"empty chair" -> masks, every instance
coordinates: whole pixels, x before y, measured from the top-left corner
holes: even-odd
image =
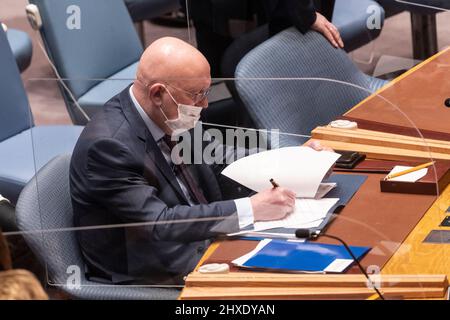
[[[21,193],[16,212],[18,225],[21,231],[30,231],[24,235],[25,239],[30,247],[42,263],[47,266],[49,284],[56,286],[74,298],[85,299],[175,299],[179,293],[177,289],[144,288],[107,285],[94,282],[87,280],[84,273],[84,265],[76,237],[75,231],[56,231],[60,229],[73,227],[73,216],[69,184],[70,153],[54,159],[38,172]],[[77,271],[80,276],[79,283],[70,276]],[[39,230],[47,230],[40,234]]]
[[[78,103],[90,117],[103,106],[105,102],[124,89],[135,77],[138,61],[142,53],[143,49],[127,9],[123,0],[29,0],[39,8],[43,23],[40,30],[46,49],[60,74],[73,94]],[[73,102],[66,92],[62,90],[71,119],[77,124],[85,124],[86,120],[75,107]]]
[[[42,17],[43,25],[40,30],[47,50],[57,69],[82,109],[90,116],[94,115],[107,101],[128,86],[135,78],[138,63],[143,50],[132,21],[123,0],[29,0],[38,6]],[[234,105],[230,98],[210,104],[210,108],[205,112],[204,119],[228,119],[233,112]],[[77,109],[66,92],[62,90],[69,113],[74,123],[79,124],[86,124],[86,119]],[[69,16],[66,9],[75,5],[80,8],[80,29],[68,29],[66,23]],[[212,91],[220,90],[217,86],[213,86]]]
[[[26,94],[18,68],[10,48],[4,31],[0,29],[0,68],[2,75],[0,83],[0,193],[15,204],[20,192],[25,185],[41,167],[58,154],[71,152],[83,128],[79,126],[34,126],[33,119]]]
[[[9,28],[6,32],[7,38],[12,51],[15,58],[20,71],[21,72],[25,71],[29,66],[31,62],[32,54],[33,51],[31,39],[27,33],[23,31]]]
[[[345,51],[333,48],[324,37],[318,33],[311,31],[303,35],[294,28],[289,28],[266,41],[248,53],[240,62],[236,71],[236,89],[245,107],[258,128],[271,129],[278,129],[283,132],[308,136],[316,126],[325,125],[354,106],[363,99],[387,82],[366,75],[359,70],[348,57]],[[280,134],[280,146],[295,145],[303,142],[308,138]]]

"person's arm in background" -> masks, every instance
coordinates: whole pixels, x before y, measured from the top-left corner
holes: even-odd
[[[290,16],[295,27],[304,33],[310,29],[314,30],[320,33],[336,48],[344,48],[344,43],[338,29],[326,18],[320,13],[316,11],[313,0],[287,0],[297,3],[293,11],[288,11],[294,14]]]
[[[300,32],[304,33],[311,29],[321,33],[335,48],[343,48],[344,44],[338,30],[327,18],[317,11],[313,0],[280,0],[285,2],[287,13],[292,23]]]

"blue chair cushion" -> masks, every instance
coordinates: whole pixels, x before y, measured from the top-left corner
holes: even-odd
[[[385,13],[383,8],[376,2],[371,0],[336,0],[333,15],[333,22],[340,32],[345,45],[345,50],[348,52],[358,48],[365,44],[366,44],[378,37],[381,32],[381,27],[384,22]],[[368,6],[375,6],[379,8],[382,15],[381,18],[381,25],[379,29],[376,28],[372,30],[367,28],[367,23],[368,19],[372,13],[367,13]]]
[[[67,84],[77,100],[101,81],[88,81],[84,79],[104,79],[110,77],[131,64],[139,60],[143,50],[142,46],[131,19],[123,0],[30,0],[30,2],[38,6],[43,22],[41,33],[43,37],[48,51],[62,77],[70,79]],[[67,29],[67,22],[70,15],[65,12],[70,6],[76,4],[80,9],[80,29]]]
[[[95,86],[91,89],[85,94],[79,98],[78,102],[82,108],[84,110],[91,116],[102,107],[109,100],[114,96],[119,93],[135,80],[138,62],[136,62],[122,70],[110,77],[105,81],[100,82],[99,84]]]
[[[22,72],[28,68],[31,62],[32,54],[33,50],[32,49],[32,43],[30,38],[27,33],[19,30],[13,29],[9,29],[6,33],[8,41],[19,68],[20,72]]]
[[[78,138],[84,127],[79,126],[39,126],[24,131],[6,140],[0,142],[0,174],[0,193],[14,203],[17,201],[20,192],[27,182],[35,175],[36,171],[45,165],[51,159],[60,154],[72,152]]]

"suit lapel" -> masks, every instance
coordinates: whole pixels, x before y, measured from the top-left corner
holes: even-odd
[[[188,201],[186,197],[182,191],[176,178],[172,170],[163,155],[160,149],[151,135],[148,131],[148,137],[146,141],[146,155],[150,158],[152,162],[156,164],[156,165],[167,180],[171,185],[178,193],[185,202],[188,203]]]
[[[129,87],[120,94],[121,106],[125,116],[131,127],[135,132],[138,138],[145,143],[145,157],[149,159],[158,169],[166,179],[167,181],[178,194],[181,199],[188,203],[188,200],[182,191],[174,174],[153,137],[147,128],[143,120],[133,105],[133,103],[129,94]],[[144,161],[145,164],[148,161]]]

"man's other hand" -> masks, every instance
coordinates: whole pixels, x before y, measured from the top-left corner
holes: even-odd
[[[327,146],[322,145],[319,141],[315,140],[309,140],[308,142],[303,145],[311,148],[317,151],[326,151],[333,152],[335,151],[331,148]]]
[[[320,33],[336,48],[343,48],[344,44],[337,28],[329,21],[322,15],[320,13],[316,12],[317,17],[315,22],[311,27],[311,29],[316,31]]]
[[[250,198],[253,210],[254,216],[254,221],[267,221],[283,219],[286,215],[293,212],[295,208],[295,201],[296,197],[295,193],[289,190],[285,189],[281,187],[276,187],[261,192],[255,195]]]

